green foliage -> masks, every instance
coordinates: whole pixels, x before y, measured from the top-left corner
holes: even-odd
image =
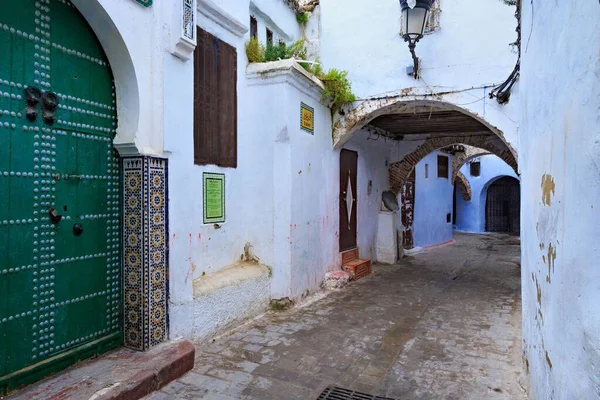
[[[507,5],[511,6],[515,6],[516,5],[518,0],[499,0],[501,1]]]
[[[299,40],[286,48],[286,58],[294,58],[298,60],[307,60],[307,52],[305,40]]]
[[[249,62],[264,62],[266,53],[265,46],[259,43],[258,39],[253,37],[245,44],[245,48],[246,52]]]
[[[317,77],[323,76],[323,72],[321,64],[319,59],[315,59],[315,63],[307,63],[299,62],[300,65],[307,71],[311,74],[316,76]]]
[[[276,44],[268,44],[266,48],[265,57],[265,62],[274,61],[286,59],[294,58],[298,60],[307,60],[307,52],[305,42],[304,40],[300,40],[288,46],[283,42]]]
[[[287,58],[286,55],[286,47],[285,43],[281,42],[277,44],[267,44],[265,55],[265,61],[269,62],[271,61],[275,61]]]
[[[332,111],[338,111],[343,105],[354,102],[356,98],[352,91],[351,82],[347,79],[348,71],[339,70],[334,68],[329,70],[327,73],[322,73],[318,75],[325,87],[325,91],[323,95],[324,99],[332,103]]]
[[[297,21],[300,25],[304,26],[308,23],[309,19],[309,13],[305,12],[300,12],[296,14],[296,17]]]
[[[347,79],[348,71],[334,69],[324,72],[318,60],[316,64],[303,63],[302,60],[307,60],[308,57],[305,40],[299,40],[289,46],[282,42],[275,44],[268,44],[266,47],[258,42],[257,38],[252,38],[246,44],[246,51],[249,62],[268,62],[293,58],[299,61],[299,64],[307,71],[315,76],[322,81],[325,88],[323,96],[323,101],[330,102],[333,112],[337,111],[344,105],[355,101],[355,96],[352,92],[351,82]]]

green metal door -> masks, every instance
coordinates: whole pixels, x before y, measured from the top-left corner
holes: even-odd
[[[120,167],[112,144],[117,121],[112,75],[105,56],[93,32],[69,0],[0,0],[0,392],[30,382],[79,360],[122,343],[121,313],[120,214]]]

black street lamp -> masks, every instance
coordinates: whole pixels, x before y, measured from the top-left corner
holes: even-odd
[[[415,78],[418,79],[419,75],[419,60],[415,53],[416,44],[423,36],[428,14],[435,0],[399,0],[400,2],[402,13],[402,31],[404,40],[408,42],[410,51],[414,62],[414,69],[413,73]]]

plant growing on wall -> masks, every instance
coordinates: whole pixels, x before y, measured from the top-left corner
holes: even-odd
[[[298,23],[303,26],[306,26],[309,20],[309,13],[307,12],[300,12],[296,14],[296,18]]]
[[[325,88],[322,100],[331,104],[332,112],[335,112],[341,109],[343,105],[353,102],[356,98],[352,91],[351,84],[347,77],[348,71],[340,70],[333,68],[326,72],[323,71],[319,62],[314,63],[302,62],[308,59],[306,46],[304,40],[298,40],[291,45],[287,45],[283,42],[276,44],[268,44],[266,47],[255,38],[251,38],[246,44],[246,51],[249,62],[268,62],[294,58],[308,72],[321,80]]]
[[[245,45],[246,55],[247,55],[249,62],[265,62],[265,46],[260,43],[257,38],[252,37]]]
[[[325,73],[321,72],[317,77],[322,81],[325,87],[325,91],[323,97],[332,104],[332,112],[338,111],[343,105],[354,102],[356,98],[352,91],[351,82],[347,79],[348,71],[340,70],[334,68]]]

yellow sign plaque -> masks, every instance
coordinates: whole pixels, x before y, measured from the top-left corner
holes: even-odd
[[[301,129],[311,134],[314,134],[314,109],[311,107],[301,102]]]

